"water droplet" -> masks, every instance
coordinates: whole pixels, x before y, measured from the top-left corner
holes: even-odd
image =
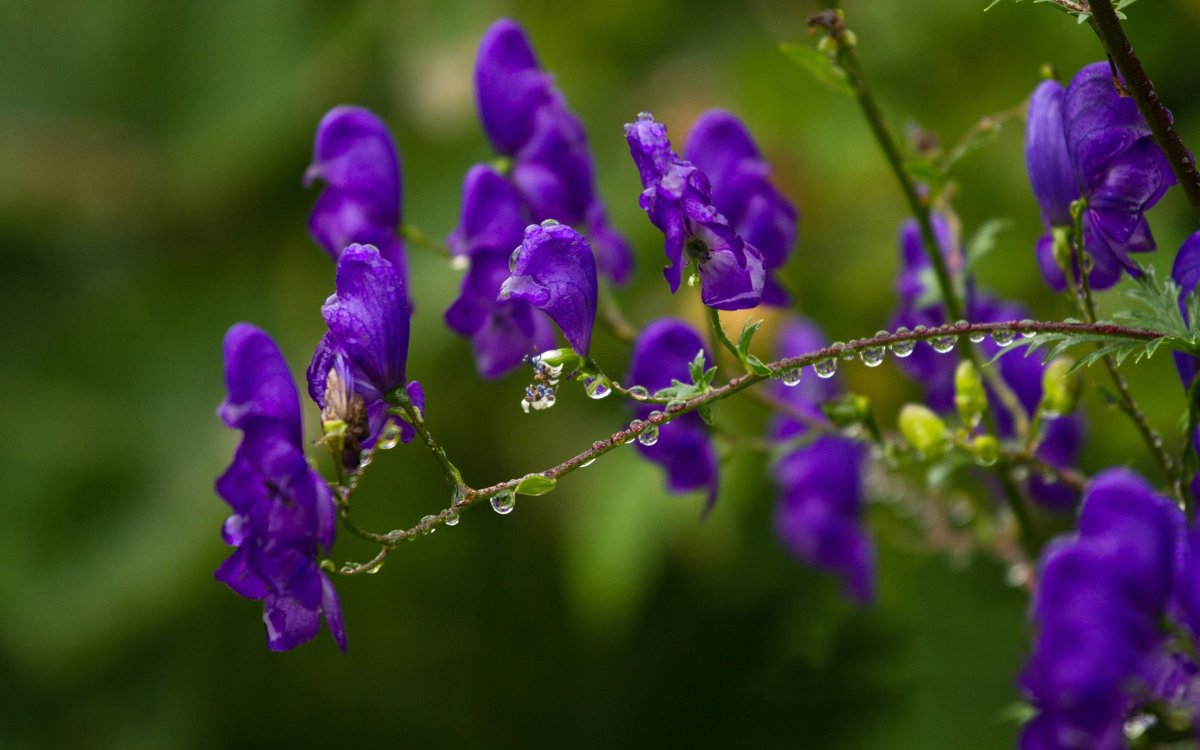
[[[645,122],[646,121],[653,121],[653,114],[644,111],[637,114],[637,120]]]
[[[376,449],[387,450],[393,449],[399,443],[401,435],[401,428],[395,421],[387,421],[376,444]]]
[[[859,352],[859,356],[864,365],[868,367],[876,367],[882,364],[885,358],[886,348],[880,345],[875,345],[862,348]]]
[[[436,532],[436,526],[432,525],[436,518],[432,515],[426,515],[421,518],[419,524],[431,524],[420,532],[424,535],[429,535]]]
[[[613,390],[599,378],[595,377],[585,377],[583,381],[583,385],[587,394],[591,399],[598,400],[606,398]]]
[[[490,503],[493,510],[500,515],[506,515],[510,513],[514,510],[516,502],[516,496],[511,490],[504,490],[490,497]]]
[[[636,385],[627,389],[627,392],[629,396],[637,398],[645,398],[649,396],[648,390],[644,386]]]
[[[598,450],[596,451],[602,450],[606,447],[606,443],[603,441],[595,441],[592,445],[593,450]]]
[[[986,334],[980,331],[971,331],[968,335],[968,339],[973,343],[980,343],[986,338]]]
[[[659,428],[653,424],[648,424],[646,428],[638,435],[638,441],[641,445],[649,447],[657,443],[659,438]]]
[[[959,330],[964,330],[970,327],[970,323],[966,320],[960,319],[954,323],[954,327]]]
[[[1037,335],[1037,331],[1027,330],[1023,330],[1020,335],[1025,338],[1031,338]],[[1025,319],[1020,321],[1020,324],[1025,325],[1033,325],[1034,321],[1030,319]]]
[[[842,342],[838,341],[831,344],[829,348],[834,352],[834,357],[843,358],[846,345]],[[853,359],[853,354],[851,354],[851,359]]]
[[[791,368],[784,371],[781,375],[780,379],[783,384],[788,387],[795,387],[801,382],[802,372],[802,368]]]
[[[698,274],[694,273],[688,276],[687,282],[688,287],[694,287],[700,285],[700,278]]]
[[[578,468],[586,468],[596,462],[594,457],[580,464]]]
[[[950,335],[946,336],[941,336],[931,339],[929,343],[934,350],[939,353],[947,353],[953,350],[957,342],[957,336]]]
[[[515,273],[516,265],[522,249],[522,246],[517,246],[511,254],[508,263],[510,273]]]
[[[1017,563],[1008,567],[1005,576],[1005,581],[1007,585],[1014,588],[1024,586],[1029,579],[1030,575],[1030,570],[1028,565],[1021,563]]]
[[[373,461],[374,449],[369,449],[361,452],[359,459],[359,463],[358,467],[360,471],[370,466]]]
[[[623,445],[627,441],[628,437],[627,433],[622,432],[620,433],[616,433],[611,437],[611,441],[612,445],[616,446]]]
[[[844,345],[839,351],[840,358],[844,361],[853,361],[857,358],[857,354],[855,350],[848,346]]]
[[[653,424],[657,424],[663,420],[664,416],[663,412],[658,410],[654,410],[649,413],[647,417],[647,421]]]
[[[833,377],[837,369],[837,358],[829,358],[816,361],[812,363],[812,369],[817,376],[823,379],[827,379]]]
[[[889,347],[894,356],[898,358],[905,358],[911,355],[915,348],[916,342],[912,339],[892,342]],[[907,327],[900,327],[894,332],[897,334],[906,334],[911,333]]]
[[[541,226],[544,227],[558,226],[560,224],[557,220],[550,218],[541,221]]]
[[[667,403],[664,410],[669,413],[675,413],[680,411],[685,408],[686,404],[685,400],[675,399]]]
[[[1005,347],[1011,344],[1015,337],[1014,333],[1010,330],[1004,329],[999,329],[990,334],[994,343],[1001,347]]]
[[[1154,714],[1146,713],[1142,713],[1132,717],[1124,723],[1123,730],[1126,738],[1132,741],[1140,739],[1146,732],[1157,724],[1158,719]]]
[[[444,523],[445,525],[451,527],[458,525],[460,518],[458,511],[451,511],[445,516]]]
[[[634,419],[629,423],[628,428],[631,431],[636,431],[646,424],[643,420],[639,419]]]

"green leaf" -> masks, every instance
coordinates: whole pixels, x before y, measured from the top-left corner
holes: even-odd
[[[848,80],[845,72],[835,61],[831,55],[808,45],[789,43],[784,43],[780,45],[781,51],[795,62],[808,71],[816,80],[829,88],[840,93],[853,96],[855,92]]]
[[[772,370],[763,363],[759,358],[754,355],[746,355],[745,360],[746,366],[753,374],[761,376],[768,377],[772,375]]]
[[[707,425],[712,426],[715,421],[711,404],[703,404],[695,410]]]
[[[762,319],[755,321],[747,320],[742,326],[737,345],[737,351],[744,362],[749,352],[749,348],[753,338],[763,323]]]
[[[515,493],[530,496],[535,496],[547,494],[556,488],[557,480],[540,474],[529,474],[522,478],[515,489]]]
[[[976,271],[976,265],[997,246],[996,239],[999,233],[1011,227],[1012,221],[1008,219],[996,218],[984,222],[976,231],[967,243],[966,257],[966,267],[968,272]]]

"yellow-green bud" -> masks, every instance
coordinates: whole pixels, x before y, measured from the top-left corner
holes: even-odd
[[[902,408],[898,416],[898,426],[905,440],[917,451],[924,455],[931,456],[940,454],[944,446],[946,427],[944,421],[933,411],[922,405],[909,403]]]
[[[993,435],[979,435],[974,438],[971,445],[971,452],[976,462],[982,466],[992,466],[998,461],[1000,448],[998,440]]]
[[[1079,373],[1068,373],[1075,362],[1069,358],[1061,357],[1050,362],[1044,371],[1042,381],[1043,393],[1041,403],[1041,410],[1044,415],[1052,417],[1071,413],[1075,410],[1082,391],[1083,383]]]
[[[955,390],[955,406],[964,425],[969,429],[978,424],[984,411],[987,407],[987,397],[980,374],[976,367],[969,360],[963,360],[958,365],[954,376]]]

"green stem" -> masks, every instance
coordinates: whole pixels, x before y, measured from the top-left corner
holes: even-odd
[[[438,463],[445,477],[457,494],[466,491],[467,487],[458,468],[450,461],[445,451],[436,441],[425,425],[423,414],[411,401],[404,385],[388,393],[385,398],[393,407],[390,412],[405,419],[409,423]]]
[[[720,320],[719,311],[714,308],[708,308],[709,312],[712,329],[718,341],[730,352],[737,361],[741,362],[742,359],[737,347],[729,338],[724,330]]]

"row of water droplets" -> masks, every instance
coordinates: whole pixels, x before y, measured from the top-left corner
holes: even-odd
[[[818,378],[827,379],[837,374],[838,360],[848,361],[859,360],[868,367],[877,367],[882,364],[889,349],[896,358],[903,359],[913,354],[919,339],[914,338],[894,341],[888,344],[857,346],[852,341],[850,346],[838,341],[828,347],[837,353],[833,356],[814,361],[810,366]],[[951,331],[943,334],[925,339],[936,353],[947,353],[952,352],[959,340],[960,333]],[[1013,343],[1017,335],[1012,329],[1002,328],[990,332],[991,339],[998,347],[1006,347]],[[793,387],[800,383],[802,368],[796,367],[783,370],[777,378],[786,386]],[[901,327],[892,332],[880,330],[874,338],[900,336],[911,333],[922,334],[928,330],[926,326],[918,325],[912,329]],[[980,331],[971,331],[966,334],[971,343],[980,343],[988,337],[987,333]],[[967,329],[970,325],[966,320],[960,320],[954,325],[956,329]],[[1037,334],[1032,331],[1024,331],[1021,335],[1028,338]],[[1027,320],[1020,324],[1033,323]]]

